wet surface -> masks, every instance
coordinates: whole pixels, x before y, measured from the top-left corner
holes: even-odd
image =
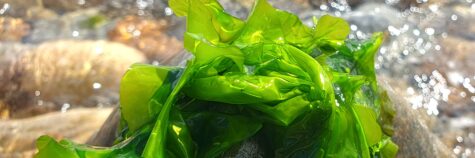
[[[49,112],[65,112],[84,107],[94,110],[101,107],[116,107],[118,98],[118,86],[121,76],[130,64],[137,62],[153,64],[178,65],[188,56],[183,52],[181,37],[184,30],[184,20],[176,18],[165,0],[79,0],[75,1],[57,0],[0,0],[0,130],[7,123],[39,115],[47,116]],[[407,110],[412,110],[411,118],[416,120],[427,127],[427,132],[432,133],[458,157],[473,157],[475,153],[475,47],[475,3],[471,0],[454,0],[450,1],[434,0],[346,0],[323,1],[301,0],[270,0],[274,6],[298,14],[305,23],[311,24],[311,18],[327,14],[343,17],[350,22],[352,32],[350,38],[365,39],[373,32],[384,32],[386,39],[376,59],[379,78],[387,82],[399,97],[409,102]],[[246,18],[254,0],[219,0],[227,10],[237,17]],[[0,131],[0,136],[22,134],[14,131]],[[67,122],[54,124],[59,127],[68,126]],[[32,125],[24,123],[25,128]],[[0,153],[8,152],[0,149]]]

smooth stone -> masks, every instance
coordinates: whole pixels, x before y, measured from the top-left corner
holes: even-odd
[[[58,140],[61,139],[69,139],[78,143],[85,143],[89,137],[91,137],[101,126],[111,112],[113,108],[79,108],[75,109],[72,109],[65,112],[54,112],[39,116],[22,119],[13,119],[5,121],[0,121],[0,147],[0,157],[32,157],[36,151],[35,142],[37,138],[43,135],[48,135],[53,137]]]
[[[43,43],[37,46],[33,45],[27,45],[0,43],[0,51],[6,51],[0,53],[0,64],[2,64],[0,90],[0,100],[3,100],[10,112],[10,117],[16,118],[21,117],[26,117],[43,113],[53,110],[58,110],[81,106],[95,107],[98,106],[111,106],[118,103],[120,79],[130,65],[139,62],[143,62],[145,59],[141,52],[137,50],[119,43],[103,41],[82,41],[64,40]]]

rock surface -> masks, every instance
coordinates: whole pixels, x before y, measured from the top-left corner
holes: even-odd
[[[167,61],[169,61],[173,58],[179,53],[183,53],[183,42],[179,40],[175,37],[171,35],[168,35],[166,31],[170,29],[171,25],[167,20],[163,19],[154,20],[135,16],[126,16],[117,22],[114,28],[108,32],[108,36],[110,40],[118,42],[123,43],[136,48],[143,52],[149,61],[150,63],[157,62],[163,64],[171,64]]]
[[[42,135],[48,135],[53,137],[56,139],[63,139],[67,138],[79,143],[83,143],[97,131],[104,122],[112,109],[110,108],[80,108],[76,109],[73,109],[66,112],[55,112],[39,116],[23,119],[4,121],[0,121],[0,147],[0,157],[31,157],[36,151],[35,142],[38,137]]]
[[[28,34],[30,29],[30,25],[28,24],[23,20],[18,18],[4,17],[0,17],[0,41],[12,41],[16,42],[21,41],[22,38]]]
[[[122,76],[131,64],[144,61],[144,57],[139,51],[121,44],[117,43],[102,41],[58,41],[54,42],[47,42],[37,46],[25,46],[13,44],[10,50],[8,44],[0,44],[4,48],[0,54],[3,60],[2,65],[0,82],[0,100],[3,100],[10,112],[10,117],[25,117],[53,110],[66,110],[77,105],[88,106],[104,106],[116,104],[118,101],[119,83]]]
[[[424,113],[421,111],[414,110],[407,100],[403,97],[397,94],[401,93],[391,88],[389,84],[385,81],[380,80],[379,82],[388,92],[388,94],[397,112],[394,121],[394,126],[395,132],[393,138],[394,142],[399,145],[399,150],[398,157],[403,158],[444,158],[455,157],[451,151],[446,145],[441,142],[440,138],[435,135],[430,128],[428,124],[429,121],[428,118],[424,118]]]

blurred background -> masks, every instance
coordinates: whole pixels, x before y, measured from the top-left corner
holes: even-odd
[[[191,56],[183,50],[182,35],[185,29],[184,19],[175,17],[166,0],[0,0],[0,157],[31,157],[35,152],[34,141],[41,135],[47,134],[59,139],[67,138],[83,144],[97,132],[113,109],[118,106],[120,78],[132,63],[146,63],[156,65],[181,65]],[[306,24],[311,25],[313,16],[319,17],[326,14],[342,17],[350,23],[352,32],[348,37],[354,39],[364,39],[369,37],[372,32],[385,32],[385,41],[376,58],[376,67],[380,82],[387,83],[400,99],[407,100],[409,112],[417,114],[405,117],[405,112],[397,115],[403,120],[417,120],[425,130],[433,134],[447,152],[457,157],[475,157],[475,2],[471,0],[269,0],[275,7],[297,14]],[[238,18],[246,19],[254,0],[219,0],[226,9]],[[402,146],[402,148],[416,148],[409,146]]]

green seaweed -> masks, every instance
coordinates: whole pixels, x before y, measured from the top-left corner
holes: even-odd
[[[71,157],[129,157],[162,158],[174,157],[185,158],[218,157],[231,148],[252,137],[257,137],[266,157],[379,157],[388,158],[396,156],[398,148],[390,139],[393,132],[392,121],[395,113],[385,92],[378,87],[374,67],[374,57],[382,41],[382,33],[376,33],[369,39],[361,41],[347,39],[350,30],[347,22],[340,18],[326,15],[314,20],[315,26],[311,27],[305,26],[296,15],[274,8],[265,0],[257,0],[249,17],[246,21],[234,17],[226,12],[217,0],[170,0],[169,3],[176,15],[188,18],[184,41],[185,48],[195,56],[189,60],[185,68],[156,66],[137,64],[132,66],[124,76],[121,83],[120,98],[123,125],[119,130],[123,131],[114,146],[101,148],[76,144],[67,140],[57,142],[49,136],[39,137],[37,144],[39,151],[35,157],[40,158]]]

